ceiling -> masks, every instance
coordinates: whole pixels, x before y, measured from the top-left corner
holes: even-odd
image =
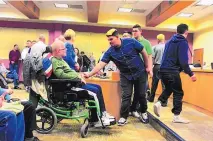
[[[196,3],[198,2],[193,3],[191,6],[190,6],[181,11],[177,14],[175,16],[176,18],[178,14],[181,13],[191,13],[194,14],[190,17],[187,17],[188,20],[197,20],[211,14],[213,14],[213,5],[211,6],[196,6]]]
[[[132,25],[132,23],[141,23],[141,25],[145,26],[145,17],[159,5],[163,0],[119,0],[115,1],[109,0],[101,0],[100,4],[99,13],[99,21],[98,23],[108,24],[112,24],[114,22],[108,22],[107,18],[112,18],[117,19],[118,24],[119,23],[123,23],[118,21],[125,18],[126,21],[130,21],[132,22],[127,22],[127,24]],[[78,1],[68,0],[70,1],[32,1],[39,7],[40,11],[40,19],[45,20],[55,20],[58,17],[63,17],[63,20],[64,19],[68,18],[73,19],[69,21],[82,22],[87,22],[88,9],[87,8],[87,1],[80,0]],[[188,7],[180,11],[180,12],[170,18],[180,18],[176,15],[179,15],[181,13],[192,13],[194,14],[190,17],[186,18],[182,18],[180,19],[185,19],[188,21],[195,21],[207,16],[211,14],[213,14],[213,6],[195,6],[195,4],[200,0],[197,0],[197,1]],[[0,17],[7,18],[12,18],[27,19],[27,17],[7,2],[6,3],[8,4],[4,5],[0,5]],[[55,3],[58,3],[67,4],[71,6],[68,8],[56,8],[54,4]],[[118,8],[131,8],[134,10],[133,11],[129,13],[119,12],[118,13]],[[52,16],[55,16],[56,18],[52,18]]]

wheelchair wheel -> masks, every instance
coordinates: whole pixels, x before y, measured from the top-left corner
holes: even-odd
[[[86,138],[86,137],[88,133],[89,126],[89,122],[88,119],[85,119],[84,123],[81,128],[80,133],[81,131],[81,136],[82,138]]]
[[[50,109],[46,107],[40,107],[42,108],[38,108],[36,111],[36,125],[37,123],[36,131],[39,133],[43,134],[47,134],[51,132],[55,127],[57,124],[57,118],[54,112]]]

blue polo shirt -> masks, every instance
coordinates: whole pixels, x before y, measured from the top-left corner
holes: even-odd
[[[138,79],[145,70],[145,67],[143,62],[139,55],[141,51],[142,51],[144,47],[136,40],[131,38],[127,38],[125,39],[121,39],[121,47],[110,47],[104,54],[104,55],[101,60],[102,62],[109,63],[109,61],[113,61],[116,65],[120,71],[120,74],[124,76],[129,80],[134,80]]]

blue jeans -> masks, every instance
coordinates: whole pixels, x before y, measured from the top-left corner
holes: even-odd
[[[87,83],[86,85],[82,86],[82,88],[93,92],[96,94],[99,101],[100,108],[101,112],[102,112],[106,111],[105,106],[104,100],[103,97],[102,90],[100,86],[96,84]]]
[[[11,72],[15,71],[18,75],[18,64],[14,63],[15,64],[11,64],[10,63],[9,68]]]
[[[22,112],[17,115],[10,111],[1,111],[0,109],[0,141],[24,141],[25,128],[24,123],[24,117],[23,112]]]
[[[12,71],[10,71],[6,76],[7,78],[12,79],[13,79],[14,85],[14,87],[19,85],[19,80],[17,72],[14,70]]]

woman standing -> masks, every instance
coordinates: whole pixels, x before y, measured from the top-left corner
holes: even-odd
[[[64,37],[66,41],[65,43],[66,51],[66,56],[63,58],[67,63],[70,67],[72,69],[78,71],[79,69],[79,65],[75,60],[75,56],[76,56],[74,51],[74,47],[73,45],[75,38],[75,33],[72,29],[69,29],[64,33]]]
[[[76,61],[79,65],[79,69],[80,67],[79,72],[81,72],[83,64],[83,59],[79,52],[79,49],[77,48],[73,49],[75,50],[75,56],[76,54],[75,59],[75,63]]]

